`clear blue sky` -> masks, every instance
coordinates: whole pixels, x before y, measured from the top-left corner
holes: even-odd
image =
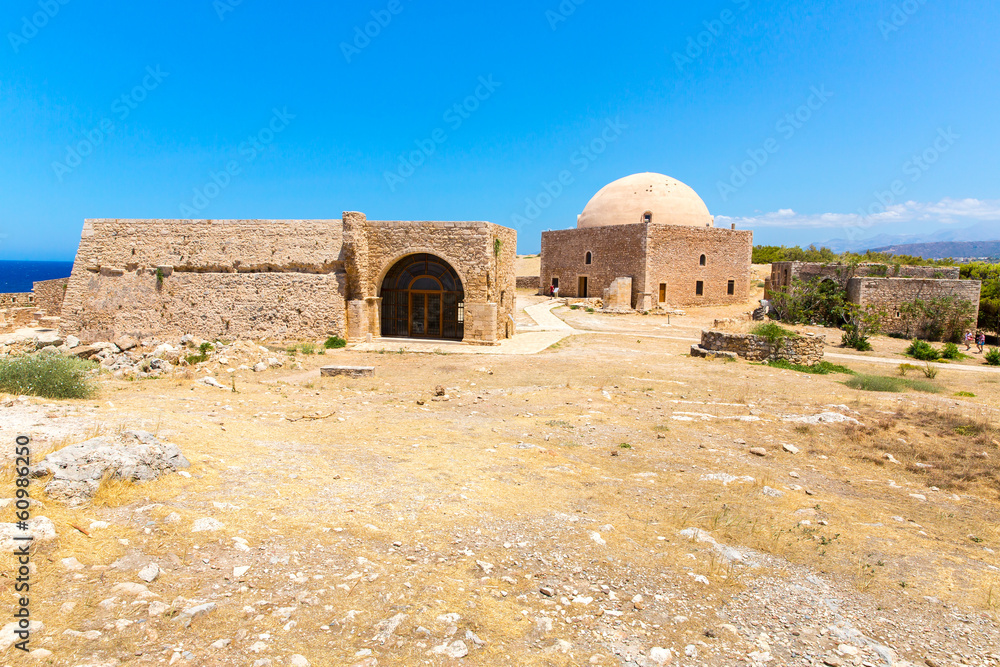
[[[374,219],[488,220],[518,228],[520,252],[537,252],[541,230],[571,227],[593,193],[611,180],[643,170],[666,173],[696,188],[715,215],[754,227],[758,243],[804,243],[836,237],[897,180],[901,187],[888,214],[868,218],[861,234],[897,232],[945,224],[1000,224],[1000,39],[1000,7],[980,0],[824,1],[717,0],[710,2],[511,1],[493,4],[379,0],[348,3],[185,0],[168,3],[90,3],[83,0],[6,0],[0,14],[0,259],[71,259],[85,218],[338,218],[343,210],[361,210]],[[731,171],[750,159],[749,150],[768,157],[744,182]],[[417,168],[400,170],[400,158],[418,150],[418,141],[432,154],[416,156]],[[544,188],[562,173],[567,184],[550,200]],[[920,167],[910,161],[925,151],[935,160]]]

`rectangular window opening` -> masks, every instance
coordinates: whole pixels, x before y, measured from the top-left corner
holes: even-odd
[[[696,295],[699,296],[703,296],[704,292],[704,282],[702,281],[697,281],[696,284]]]
[[[735,281],[733,280],[729,280],[727,289],[728,291],[728,295],[735,295]]]

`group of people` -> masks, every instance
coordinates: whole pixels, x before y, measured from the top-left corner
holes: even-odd
[[[984,332],[980,331],[974,335],[972,331],[969,331],[965,333],[964,341],[966,345],[966,350],[970,351],[973,344],[975,344],[977,348],[977,353],[983,354],[986,343],[986,337]]]

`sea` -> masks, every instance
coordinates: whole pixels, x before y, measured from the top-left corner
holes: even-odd
[[[0,261],[0,293],[31,292],[33,282],[70,277],[73,265],[73,261]]]

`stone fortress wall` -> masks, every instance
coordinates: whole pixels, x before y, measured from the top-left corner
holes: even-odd
[[[588,297],[601,296],[618,277],[632,277],[632,308],[648,310],[658,307],[689,307],[743,303],[749,298],[751,285],[752,231],[689,227],[651,223],[638,223],[544,232],[542,236],[542,259],[540,289],[546,291],[554,278],[559,278],[560,296],[581,298],[578,289],[580,276],[588,277]],[[665,300],[660,300],[660,285],[665,285]],[[591,253],[591,265],[586,265],[586,254]],[[698,282],[702,282],[702,295],[697,294]],[[733,281],[733,294],[729,294],[729,281]],[[701,256],[705,255],[705,265],[701,264]]]
[[[68,287],[69,277],[37,282],[33,283],[34,306],[38,309],[45,312],[49,316],[60,316],[63,302]]]
[[[124,333],[138,337],[177,336],[187,333],[227,339],[303,339],[335,335],[354,338],[380,335],[378,292],[381,278],[397,260],[411,254],[428,252],[448,261],[462,277],[466,295],[466,342],[494,343],[514,332],[505,322],[513,314],[515,231],[486,223],[368,221],[362,213],[345,213],[344,220],[90,220],[86,222],[63,305],[64,329],[86,341],[112,339]],[[494,255],[495,239],[501,239],[499,258]],[[489,300],[503,296],[507,303],[501,305]]]
[[[854,277],[885,277],[959,280],[960,274],[959,267],[900,265],[876,263],[864,263],[852,268],[844,264],[836,263],[802,262],[777,262],[772,264],[772,270],[769,289],[786,290],[791,287],[795,279],[806,283],[816,279],[831,279],[841,284]]]
[[[883,324],[883,331],[888,334],[908,335],[922,328],[925,323],[909,323],[899,309],[900,305],[918,300],[927,301],[938,298],[951,297],[971,302],[972,306],[971,312],[974,316],[978,313],[981,295],[981,281],[949,279],[903,278],[887,278],[866,277],[853,278],[848,282],[847,291],[849,301],[864,306],[870,305],[883,308],[889,315]]]
[[[938,298],[952,297],[971,302],[973,315],[978,312],[981,295],[981,281],[960,280],[960,267],[892,265],[873,263],[861,264],[855,267],[837,263],[780,262],[772,264],[772,272],[766,291],[769,299],[773,291],[787,291],[793,287],[794,281],[832,280],[845,291],[848,303],[884,308],[888,315],[882,326],[885,334],[912,335],[924,329],[925,322],[911,322],[903,315],[902,306],[918,300],[927,301]]]

